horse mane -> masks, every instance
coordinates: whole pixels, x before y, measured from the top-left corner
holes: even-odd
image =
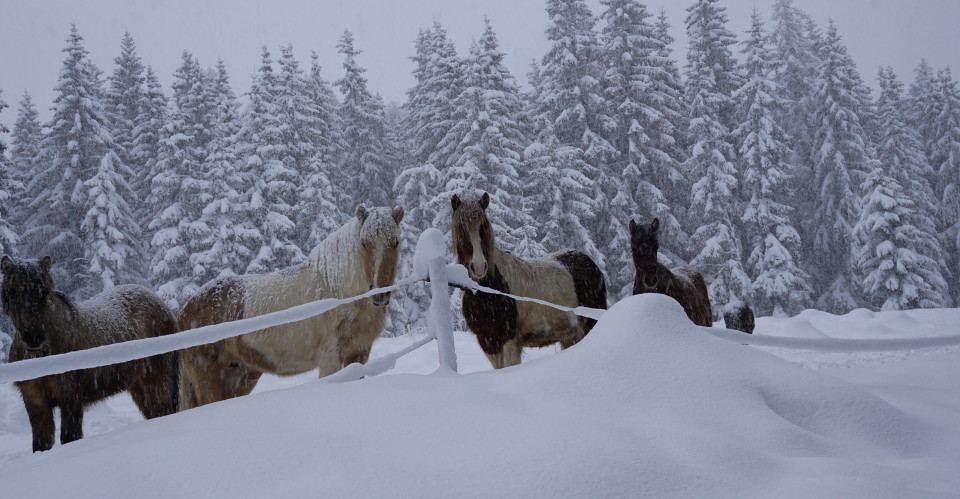
[[[51,295],[61,300],[61,302],[73,313],[77,313],[78,309],[74,300],[65,293],[58,290],[53,290],[53,294],[52,292]]]
[[[361,222],[357,217],[353,217],[317,244],[309,254],[306,263],[330,275],[346,275],[352,271],[360,257],[360,243],[359,234],[361,227]]]

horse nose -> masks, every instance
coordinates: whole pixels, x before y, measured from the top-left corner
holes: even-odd
[[[377,294],[372,297],[372,302],[377,306],[384,306],[388,304],[390,300],[390,292],[383,293]]]
[[[471,266],[474,274],[479,277],[483,277],[487,271],[487,267],[486,263],[472,263]]]

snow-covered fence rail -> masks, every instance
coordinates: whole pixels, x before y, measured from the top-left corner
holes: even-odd
[[[434,340],[438,342],[440,371],[457,372],[457,361],[453,341],[448,286],[502,295],[518,300],[536,303],[599,321],[605,310],[584,307],[566,307],[541,300],[502,292],[480,285],[468,277],[466,268],[457,264],[445,264],[446,245],[441,233],[435,229],[429,229],[420,236],[414,258],[414,270],[411,275],[391,286],[374,289],[355,297],[340,299],[323,299],[265,315],[183,331],[173,335],[124,342],[63,354],[0,365],[0,383],[22,381],[75,370],[119,363],[210,343],[271,327],[307,319],[342,305],[381,293],[391,292],[429,277],[432,297],[428,315],[428,336],[400,351],[372,359],[366,365],[353,364],[326,378],[330,381],[346,381],[380,374],[392,368],[398,359]],[[865,340],[861,339],[804,339],[750,335],[719,328],[706,328],[711,334],[729,341],[757,346],[837,352],[882,352],[936,348],[960,345],[960,335],[927,337]]]
[[[755,335],[747,335],[741,332],[718,328],[706,328],[710,333],[722,339],[753,346],[808,350],[839,353],[871,353],[927,349],[955,346],[960,346],[960,335],[949,335],[909,338],[863,339],[809,338],[797,338]]]

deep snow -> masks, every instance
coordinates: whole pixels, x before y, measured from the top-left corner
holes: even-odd
[[[11,384],[0,385],[0,483],[5,496],[104,497],[232,496],[411,497],[956,497],[960,491],[960,353],[957,349],[891,354],[833,354],[743,346],[713,337],[690,323],[676,303],[657,294],[628,298],[612,308],[583,342],[561,353],[553,349],[529,351],[522,365],[493,373],[471,334],[456,334],[460,375],[422,376],[438,369],[435,343],[402,357],[387,375],[344,383],[319,382],[312,374],[289,378],[265,377],[253,395],[145,422],[125,394],[87,411],[84,440],[32,456],[27,418]],[[839,317],[810,310],[792,319],[758,319],[757,334],[802,337],[865,338],[944,335],[956,330],[960,309],[877,313],[860,310]],[[401,349],[419,338],[403,337],[377,341],[374,356]]]

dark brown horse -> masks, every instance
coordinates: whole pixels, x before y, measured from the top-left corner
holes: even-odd
[[[751,308],[747,305],[741,302],[730,305],[724,313],[724,323],[726,328],[743,332],[749,334],[753,333],[755,326],[755,315]]]
[[[538,260],[526,261],[496,247],[493,228],[486,214],[490,196],[485,192],[479,199],[461,200],[456,194],[452,198],[452,239],[458,263],[467,267],[470,277],[481,285],[516,295],[534,298],[569,307],[583,306],[606,309],[606,288],[603,273],[585,253],[573,250],[563,250]],[[462,308],[469,329],[477,336],[480,346],[495,368],[519,364],[523,347],[541,347],[556,343],[566,348],[580,341],[593,327],[595,320],[583,318],[542,305],[487,293],[464,291]]]
[[[689,318],[698,326],[712,326],[712,313],[706,284],[702,275],[692,267],[681,266],[670,269],[659,263],[657,256],[659,245],[658,239],[659,219],[655,218],[650,225],[637,224],[632,218],[629,223],[632,255],[636,270],[633,294],[652,293],[664,294],[673,298],[681,304]]]
[[[52,263],[49,256],[39,260],[19,260],[4,256],[0,262],[0,270],[4,276],[0,297],[4,310],[17,330],[11,348],[10,362],[37,358],[131,340],[177,333],[176,320],[169,308],[152,292],[140,286],[127,285],[115,287],[84,302],[76,303],[55,289],[50,270]],[[152,418],[175,413],[178,407],[178,364],[175,352],[137,360],[43,377],[15,384],[21,393],[32,429],[34,452],[48,450],[53,446],[55,433],[53,409],[59,406],[61,417],[60,442],[64,444],[82,438],[83,408],[127,389],[144,417]]]

